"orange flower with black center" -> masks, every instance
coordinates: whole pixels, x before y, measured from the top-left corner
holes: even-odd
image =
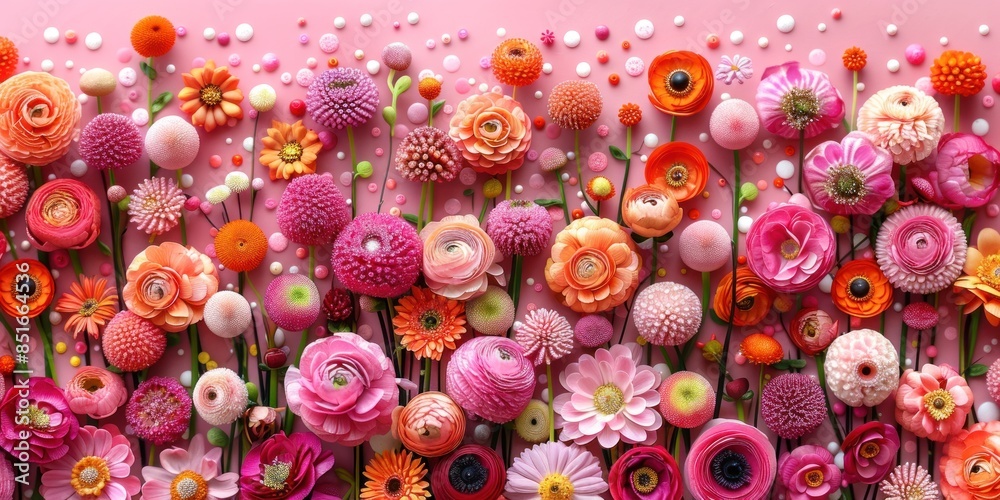
[[[367,479],[360,493],[360,499],[384,499],[415,500],[423,498],[431,498],[428,481],[423,480],[427,473],[427,469],[422,459],[414,456],[408,451],[398,451],[390,449],[376,455],[366,466],[364,474]]]
[[[707,160],[703,153],[694,145],[685,142],[673,141],[659,146],[649,154],[645,167],[645,178],[648,184],[659,183],[667,188],[678,203],[692,199],[705,190],[709,174],[709,168]]]
[[[874,317],[886,310],[892,302],[892,287],[888,279],[883,273],[875,260],[871,259],[859,259],[847,263],[839,269],[834,278],[831,293],[834,303],[839,310],[852,316],[862,318]]]
[[[230,119],[237,120],[244,118],[240,104],[244,97],[242,91],[238,88],[239,78],[232,76],[226,66],[216,67],[215,62],[209,59],[203,68],[195,68],[182,76],[185,86],[178,94],[178,99],[182,101],[181,110],[190,115],[192,124],[204,127],[206,132],[210,132],[216,128],[228,125]]]
[[[780,343],[774,337],[761,333],[753,333],[744,338],[740,345],[740,352],[750,363],[758,365],[771,365],[781,361],[784,355],[783,349]]]
[[[734,326],[751,326],[760,323],[770,310],[776,294],[770,289],[747,267],[738,267],[736,273],[736,308],[732,320]],[[732,309],[733,272],[730,272],[720,280],[714,298],[713,309],[717,316],[724,321],[729,322]]]
[[[401,298],[395,308],[396,314],[392,321],[395,334],[402,337],[400,344],[413,353],[418,360],[426,357],[439,362],[445,349],[456,349],[456,343],[466,331],[466,321],[464,303],[438,295],[427,289],[412,287],[412,295]]]
[[[64,293],[56,302],[55,311],[69,314],[63,325],[64,329],[76,339],[81,333],[88,333],[94,340],[98,339],[102,328],[112,319],[117,312],[117,290],[113,287],[108,287],[106,279],[94,277],[81,277],[80,281],[71,283],[69,293]]]
[[[42,313],[51,303],[54,297],[55,286],[53,278],[49,271],[41,262],[31,259],[23,259],[11,262],[0,268],[0,309],[9,316],[34,318]]]
[[[490,62],[493,74],[501,83],[515,87],[522,87],[530,85],[536,81],[541,74],[543,65],[542,54],[538,47],[526,39],[520,38],[515,38],[502,41],[495,49]]]
[[[631,103],[626,103],[621,106],[618,112],[618,118],[621,124],[627,127],[632,127],[637,125],[642,119],[642,113],[641,109],[637,104]]]
[[[172,23],[164,17],[156,15],[151,15],[141,19],[133,26],[130,36],[131,43],[135,51],[146,58],[163,56],[171,50],[176,40],[176,32]]]
[[[237,272],[245,272],[254,270],[264,261],[268,248],[268,242],[264,233],[258,225],[250,221],[241,219],[231,221],[221,227],[215,237],[214,242],[215,251],[220,263],[228,269]]]
[[[942,53],[933,63],[931,67],[931,81],[934,89],[939,93],[950,96],[960,95],[966,97],[971,96],[981,91],[985,84],[986,76],[985,66],[982,62],[981,58],[972,53],[953,50],[949,50]]]
[[[714,75],[712,67],[706,59],[700,55],[689,51],[669,51],[656,57],[648,67],[648,80],[650,88],[649,100],[658,109],[665,113],[677,116],[688,116],[696,113],[705,108],[712,96],[714,88]]]
[[[858,47],[853,46],[847,49],[846,49],[842,56],[844,67],[850,71],[860,71],[866,66],[867,60],[867,55],[864,50],[863,50]]]

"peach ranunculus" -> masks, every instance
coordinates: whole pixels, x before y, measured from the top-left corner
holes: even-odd
[[[84,183],[73,179],[57,179],[44,184],[35,191],[28,203],[25,212],[27,236],[33,245],[42,251],[49,252],[61,249],[82,249],[96,241],[100,233],[101,225],[101,205],[94,191]]]
[[[641,259],[630,236],[612,220],[591,216],[576,220],[558,234],[545,269],[545,276],[551,290],[560,294],[563,304],[577,312],[593,313],[606,311],[623,303],[632,295],[638,286]]]
[[[968,414],[973,405],[973,394],[964,377],[948,365],[936,365],[927,363],[923,365],[919,371],[908,369],[902,375],[895,397],[896,406],[895,413],[896,420],[905,429],[913,433],[918,437],[925,437],[933,441],[943,442],[963,428]]]
[[[423,262],[423,272],[427,286],[436,294],[455,300],[469,300],[486,292],[490,275],[494,276],[500,285],[505,285],[503,270],[499,263],[502,257],[496,250],[494,243],[480,226],[477,218],[471,215],[447,216],[440,221],[428,223],[420,232],[420,236],[424,243]]]
[[[0,151],[13,159],[29,165],[46,165],[64,156],[79,133],[79,124],[82,112],[80,103],[66,81],[43,72],[24,72],[9,78],[0,85]]]
[[[503,174],[520,167],[530,146],[532,130],[531,121],[519,102],[510,97],[494,92],[471,96],[459,104],[451,120],[449,134],[458,145],[464,157],[475,171],[495,175]]]
[[[156,325],[169,332],[179,332],[202,319],[205,303],[219,288],[218,274],[211,258],[190,247],[186,248],[174,242],[166,242],[160,245],[152,245],[136,256],[126,271],[127,282],[123,290],[123,297],[127,308],[135,314],[150,320]]]
[[[622,202],[622,220],[633,232],[646,238],[654,238],[663,236],[678,226],[682,219],[683,212],[678,203],[665,187],[658,181],[654,184],[649,184],[627,189]]]
[[[451,397],[441,392],[432,391],[421,393],[408,402],[405,407],[397,407],[394,411],[392,434],[399,439],[407,449],[426,457],[439,457],[448,454],[461,444],[465,434],[466,424],[465,412]]]
[[[953,500],[970,500],[1000,497],[1000,441],[1000,421],[975,423],[967,430],[961,430],[948,439],[939,462],[941,492],[945,498]]]

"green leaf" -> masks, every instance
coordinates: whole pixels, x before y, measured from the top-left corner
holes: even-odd
[[[411,214],[407,213],[408,214],[403,214],[403,219],[413,224],[417,224],[417,217],[415,214]]]
[[[145,74],[148,79],[153,80],[157,78],[158,74],[156,70],[145,61],[140,61],[140,67],[141,71]]]
[[[167,91],[162,93],[152,102],[151,107],[151,113],[154,117],[158,113],[172,100],[173,96],[171,92]]]
[[[709,309],[709,316],[712,321],[717,324],[724,326],[728,326],[728,322],[720,318],[713,309]]]
[[[801,369],[805,368],[807,364],[806,360],[802,359],[789,359],[788,361],[789,367],[796,369]]]
[[[631,236],[632,239],[635,243],[640,244],[650,239],[646,237],[638,234],[638,233],[633,232],[632,231]]]
[[[474,195],[474,190],[470,188],[471,189],[466,189],[463,191],[463,195],[467,197],[475,196]]]
[[[771,365],[770,366],[772,369],[781,371],[788,370],[790,366],[789,359],[782,359],[782,360]]]
[[[623,161],[627,160],[627,157],[623,151],[619,148],[613,145],[609,145],[609,151],[613,158]]]
[[[725,394],[724,393],[722,397],[724,401],[730,402],[734,402],[734,399],[729,396],[730,395]]]
[[[968,377],[979,377],[984,375],[989,371],[989,367],[983,364],[977,364],[979,363],[971,365],[967,370]]]
[[[742,397],[741,399],[745,401],[745,400],[749,400],[754,397],[755,392],[752,390],[748,390]]]
[[[119,374],[123,373],[121,369],[113,365],[109,365],[105,368],[109,371],[113,373]]]
[[[431,116],[435,116],[443,109],[445,102],[444,100],[439,100],[441,101],[436,101],[432,103],[431,110]]]
[[[111,249],[105,244],[102,241],[98,240],[97,242],[100,250],[104,255],[108,256],[112,256],[113,253]]]
[[[393,92],[396,96],[400,95],[411,87],[412,83],[411,76],[405,75],[398,79],[395,83],[394,87]]]
[[[207,433],[207,438],[208,442],[214,446],[219,447],[224,447],[228,445],[230,440],[228,435],[221,429],[217,427],[212,427]]]
[[[173,333],[169,333],[166,335],[167,345],[168,347],[172,347],[178,345],[180,341],[180,337],[179,334]]]
[[[395,109],[390,106],[385,106],[382,111],[382,117],[390,126],[394,126],[396,122],[397,114]]]
[[[534,203],[543,207],[557,206],[560,207],[562,206],[562,201],[559,199],[547,199],[541,198],[543,199],[534,199]]]
[[[966,216],[962,223],[962,228],[966,235],[971,235],[973,225],[976,219],[977,213],[975,212],[970,212],[968,216]]]

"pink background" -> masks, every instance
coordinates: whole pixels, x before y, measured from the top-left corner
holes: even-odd
[[[656,54],[672,49],[691,49],[704,55],[714,67],[723,54],[752,57],[755,77],[745,85],[716,83],[715,96],[704,113],[678,120],[677,139],[697,144],[727,177],[732,173],[731,154],[698,137],[706,133],[709,114],[724,93],[753,102],[759,76],[767,66],[791,60],[827,72],[850,106],[851,74],[840,65],[842,50],[856,44],[869,53],[858,105],[877,90],[897,83],[910,85],[929,73],[929,63],[944,49],[938,39],[947,36],[949,49],[972,51],[982,56],[989,72],[999,69],[995,50],[1000,21],[989,36],[979,35],[979,24],[998,21],[993,2],[931,2],[926,0],[813,2],[746,0],[714,0],[695,2],[606,2],[590,0],[483,2],[454,1],[418,2],[268,2],[249,0],[177,0],[166,2],[9,1],[0,24],[0,33],[16,41],[22,56],[31,60],[19,69],[39,70],[44,59],[54,62],[53,74],[65,78],[76,91],[81,70],[100,66],[116,74],[126,66],[138,71],[139,83],[104,99],[104,111],[127,114],[146,104],[146,85],[127,37],[133,22],[148,14],[160,14],[188,30],[168,55],[155,60],[160,74],[153,93],[181,90],[180,75],[195,66],[195,58],[214,59],[220,66],[237,54],[242,64],[231,68],[245,94],[257,83],[268,83],[278,90],[278,106],[261,117],[258,139],[272,120],[295,121],[287,106],[294,99],[304,99],[305,91],[293,78],[310,57],[318,59],[317,74],[326,68],[327,57],[336,57],[341,64],[363,68],[367,60],[379,60],[382,46],[398,40],[413,48],[413,64],[406,73],[415,78],[425,68],[444,77],[443,99],[453,106],[483,83],[492,87],[497,81],[478,64],[503,38],[524,37],[538,44],[554,71],[516,93],[530,116],[545,116],[546,93],[558,82],[576,78],[576,64],[587,61],[593,69],[589,77],[604,93],[604,112],[597,124],[611,127],[607,138],[598,137],[596,126],[582,133],[583,158],[612,144],[624,148],[624,130],[615,117],[620,104],[637,102],[645,113],[632,142],[638,149],[646,133],[669,138],[670,119],[648,104],[646,76],[630,77],[623,71],[626,58],[637,55],[648,64]],[[201,197],[235,168],[230,159],[236,153],[245,158],[241,170],[249,172],[251,157],[241,144],[252,134],[253,120],[245,117],[236,127],[203,133],[200,156],[188,170],[196,182],[186,193]],[[772,186],[777,161],[787,159],[797,164],[797,155],[787,156],[784,148],[797,145],[762,131],[756,143],[743,152],[742,180],[769,184],[758,199],[746,204],[750,217],[762,213],[769,202],[786,200],[788,195]],[[385,123],[377,117],[358,132],[358,156],[375,164],[375,176],[359,183],[359,213],[374,210],[379,196],[366,190],[369,182],[380,183],[388,158],[378,152],[389,144]],[[487,177],[481,174],[475,187],[456,183],[437,187],[435,217],[456,213],[478,214],[482,198],[478,188]],[[557,307],[574,322],[578,316],[558,305],[544,284],[544,255],[526,260],[523,276],[542,286],[523,285],[519,319],[531,307]],[[698,209],[703,219],[719,208],[723,227],[730,227],[731,198],[714,173],[707,188],[709,197],[684,203],[685,210]],[[559,197],[557,183],[549,173],[537,188],[538,165],[528,161],[513,177],[528,199]],[[701,294],[698,273],[686,274],[670,241],[659,259],[667,281],[681,282]],[[957,365],[957,351],[946,327],[958,325],[955,313],[944,299],[936,362]],[[150,373],[177,376],[191,366],[185,338],[170,349]],[[398,188],[386,193],[386,206],[416,213],[419,189],[391,172]],[[338,180],[349,168],[345,136],[338,133],[339,145],[319,155],[319,172],[332,172]],[[272,251],[253,276],[258,288],[267,286],[271,261],[306,270],[293,245],[281,253]],[[962,101],[962,130],[968,132],[974,118],[991,119],[994,113],[982,104],[982,96],[995,96],[989,86],[979,95]],[[220,366],[236,367],[230,343],[202,330],[202,346]],[[982,321],[976,358],[989,365],[998,331]],[[61,384],[71,376],[72,338],[56,325],[54,336],[71,347],[55,359]],[[201,217],[188,217],[191,244],[202,251],[211,242],[208,223]],[[555,137],[536,131],[531,149],[539,152],[550,145],[572,149],[572,133]],[[119,175],[119,183],[131,190],[149,173],[144,159]],[[48,26],[77,32],[78,43],[46,43],[41,33]],[[96,275],[106,259],[95,246],[83,251],[85,272]],[[904,49],[914,42],[925,46],[928,60],[917,67],[906,62]],[[79,157],[74,147],[66,158],[45,168],[45,173],[69,178],[69,163]],[[400,125],[413,128],[405,113],[411,103],[423,102],[414,88],[399,100]],[[324,55],[317,43],[323,33],[335,33],[341,42],[338,52]],[[274,72],[251,70],[268,51],[279,55],[280,67]],[[126,263],[147,244],[133,229],[125,245]],[[632,30],[642,17],[654,21],[655,35],[641,41]],[[259,202],[257,220],[269,235],[276,230],[273,214]],[[233,37],[228,47],[203,39],[202,30],[210,27]],[[900,316],[889,309],[885,334],[898,345]],[[286,183],[268,181],[258,200],[278,199]],[[254,26],[254,39],[244,43],[235,39],[235,26],[245,22]],[[802,442],[826,445],[833,437],[829,424]],[[778,31],[775,20],[784,13],[795,17],[795,29],[786,35]],[[623,163],[611,159],[605,174],[620,188]],[[757,371],[729,360],[734,376],[747,376],[755,387]],[[696,352],[691,361],[714,385],[718,368],[705,366]],[[87,50],[82,40],[91,32],[101,33],[103,45],[98,51]],[[561,39],[568,30],[577,30],[583,39],[577,48],[567,48]],[[702,328],[699,339],[725,335],[725,328],[709,323]],[[915,438],[905,433],[903,460],[916,458]],[[979,404],[989,400],[981,378],[971,380]],[[383,105],[388,102],[385,67],[374,77],[381,90]],[[839,128],[807,142],[807,150],[824,140],[843,137]],[[338,465],[351,469],[350,450],[337,446]],[[445,71],[443,61],[450,54],[461,58],[458,72]],[[20,216],[11,219],[16,243],[25,239]],[[101,193],[99,173],[90,170],[82,179]],[[538,38],[545,29],[554,31],[557,43],[544,47]],[[719,49],[709,50],[703,40],[711,32],[723,40]],[[597,40],[593,29],[602,23],[611,29],[608,41]],[[938,96],[951,130],[952,99]],[[642,163],[635,159],[630,184],[642,183]],[[997,226],[997,219],[981,213],[975,227]],[[475,79],[471,92],[457,92],[456,80]],[[817,290],[809,294],[832,312],[829,297]],[[93,100],[83,105],[85,123],[97,113]],[[809,62],[813,49],[825,51],[825,64]],[[67,267],[59,280],[60,291],[67,289],[72,271]],[[732,353],[743,337],[756,330],[734,331]],[[373,341],[379,341],[377,321],[366,313],[362,321],[375,327]],[[900,61],[900,71],[891,74],[885,67],[890,58]],[[363,13],[374,15],[374,24],[364,28],[358,20]],[[729,35],[737,29],[745,35],[742,44],[733,45]],[[470,186],[477,191],[475,206],[461,193]],[[221,283],[235,285],[236,274],[224,270]],[[159,116],[180,114],[176,99]],[[208,166],[212,154],[224,158],[221,169]],[[320,249],[318,263],[329,265],[329,248]],[[605,65],[595,59],[597,51],[606,50],[611,58]],[[579,351],[555,364],[556,371],[578,357]],[[608,84],[610,73],[621,74],[621,85]],[[343,30],[332,25],[338,15],[348,20]],[[713,288],[728,270],[728,266],[712,276]],[[732,403],[723,403],[724,415],[736,416]],[[317,284],[323,293],[333,284],[329,277]],[[878,328],[878,317],[863,322],[863,328]],[[885,25],[898,25],[898,35],[887,36]],[[420,14],[417,25],[406,22],[410,11]],[[156,241],[179,240],[176,230]],[[287,345],[297,346],[298,334],[288,334]],[[779,327],[776,313],[762,323]],[[844,12],[840,21],[830,15],[835,6]],[[767,49],[757,46],[760,36],[770,39]],[[677,14],[687,19],[681,28],[673,24]],[[434,123],[443,127],[449,117],[440,114]],[[285,71],[293,77],[290,85],[280,82]],[[997,146],[997,133],[992,131],[985,138]],[[764,156],[760,165],[749,159],[758,152]],[[33,361],[41,369],[40,344]],[[460,41],[457,32],[467,28],[469,37]],[[127,62],[119,61],[119,50],[131,56]],[[257,175],[266,178],[266,168],[258,165]],[[361,61],[354,59],[354,50],[365,52]],[[816,373],[813,359],[804,372]],[[442,43],[443,34],[451,35],[451,44]],[[555,221],[555,231],[562,229],[561,217]],[[627,339],[636,337],[630,324]],[[881,418],[892,422],[891,410]],[[691,221],[686,217],[676,234]],[[201,421],[200,433],[210,427]]]

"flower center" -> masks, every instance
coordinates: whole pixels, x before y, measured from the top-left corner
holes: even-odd
[[[736,304],[737,308],[742,311],[747,311],[753,308],[755,300],[756,299],[752,296],[738,301]]]
[[[562,474],[553,472],[545,476],[539,484],[538,493],[540,500],[570,500],[574,494],[574,488],[569,478]]]
[[[223,100],[222,97],[223,93],[220,87],[214,84],[208,84],[201,89],[199,93],[200,102],[208,106],[214,106],[219,104]]]
[[[849,298],[856,302],[862,302],[866,301],[870,298],[872,290],[871,283],[867,277],[861,276],[854,277],[849,283],[848,288]]]
[[[863,383],[874,379],[878,372],[877,366],[868,361],[863,361],[857,366],[856,373]]]
[[[607,383],[597,388],[594,394],[594,405],[599,412],[605,415],[612,415],[618,413],[624,405],[624,396],[622,391],[616,386],[610,383]]]
[[[631,481],[633,489],[640,494],[648,494],[655,490],[659,482],[658,474],[651,467],[641,467],[633,472],[631,475]]]
[[[783,242],[780,246],[780,252],[785,260],[790,260],[794,259],[800,254],[801,248],[798,242],[793,239],[789,238]]]
[[[977,275],[980,279],[982,281],[995,289],[1000,289],[1000,254],[993,254],[984,258],[977,269]]]
[[[31,303],[37,298],[41,291],[41,287],[37,278],[29,274],[19,274],[11,285],[10,295],[16,297],[18,302],[26,303]]]
[[[497,120],[488,120],[481,125],[482,129],[486,132],[491,134],[496,132],[501,129],[501,123]]]
[[[859,453],[861,457],[868,459],[875,457],[879,454],[880,450],[880,445],[874,442],[867,442],[860,448]]]
[[[201,475],[189,470],[185,470],[176,476],[171,484],[170,491],[170,496],[171,500],[205,500],[208,496],[208,487],[207,483]]]
[[[45,430],[49,428],[50,422],[50,416],[42,409],[35,405],[30,405],[27,410],[28,426],[34,429],[41,430]]]
[[[366,251],[370,253],[374,253],[378,251],[381,247],[381,242],[378,237],[374,236],[369,236],[364,240],[363,245]]]
[[[665,82],[665,87],[668,93],[674,97],[683,97],[689,94],[693,89],[693,79],[688,71],[681,69],[674,69],[668,75]]]
[[[338,373],[332,377],[331,381],[334,388],[340,388],[344,387],[349,384],[350,381],[347,376]]]
[[[685,185],[689,178],[689,171],[685,164],[681,163],[675,163],[670,167],[665,176],[667,184],[673,187],[681,187]]]
[[[383,491],[390,498],[400,498],[403,494],[403,481],[399,477],[394,475],[385,481]]]
[[[867,195],[869,191],[865,183],[866,177],[864,173],[857,167],[853,165],[832,166],[828,171],[828,177],[823,185],[824,191],[832,198],[835,203],[842,205],[853,205],[864,199]]]
[[[583,279],[588,279],[599,273],[601,271],[601,267],[598,262],[591,258],[582,258],[577,264],[576,268],[578,276]]]
[[[51,225],[56,227],[69,225],[73,223],[78,219],[81,209],[79,203],[70,193],[61,191],[56,191],[49,195],[45,200],[41,209],[41,215],[46,222]]]
[[[291,462],[282,462],[276,457],[271,464],[263,464],[263,472],[261,482],[265,487],[275,491],[280,491],[285,489],[287,485],[286,481],[289,477],[291,472]]]
[[[87,298],[82,304],[79,309],[78,314],[84,317],[89,317],[93,315],[98,309],[98,301],[92,298]]]
[[[805,474],[804,479],[807,485],[811,488],[815,488],[821,486],[824,480],[824,473],[820,470],[816,469],[810,471]]]
[[[284,163],[293,163],[300,160],[303,152],[303,147],[296,141],[289,141],[282,146],[278,156]]]
[[[76,463],[71,471],[71,479],[70,484],[78,495],[85,498],[90,497],[98,497],[102,494],[103,490],[111,478],[110,471],[107,462],[102,458],[94,456],[88,456],[81,459]]]
[[[786,119],[785,123],[797,130],[803,130],[810,124],[818,119],[820,111],[820,101],[814,92],[810,89],[794,88],[783,95],[781,99],[781,109],[784,114]]]
[[[427,331],[432,331],[438,328],[442,321],[440,313],[435,310],[428,310],[420,316],[420,323],[423,329]]]
[[[90,393],[94,393],[101,389],[105,387],[104,383],[98,378],[94,377],[95,378],[85,378],[79,382],[79,386],[86,391]]]
[[[333,81],[328,84],[328,89],[343,89],[352,87],[358,84],[352,79],[346,79],[344,80],[339,80]]]
[[[730,449],[725,449],[719,453],[711,460],[710,467],[713,477],[718,484],[723,487],[730,490],[736,490],[744,486],[750,482],[752,475],[752,470],[745,456],[737,452]]]
[[[457,491],[464,494],[471,494],[480,491],[485,485],[489,477],[489,473],[476,456],[470,454],[461,456],[454,461],[449,469],[448,474],[450,484]]]
[[[950,417],[954,412],[956,406],[952,396],[949,392],[943,389],[937,389],[926,394],[923,399],[923,403],[929,415],[936,421],[941,421]]]

